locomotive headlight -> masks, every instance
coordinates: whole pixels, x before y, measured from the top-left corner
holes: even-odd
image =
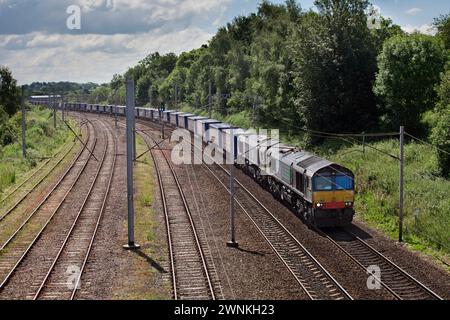
[[[322,203],[318,203],[315,205],[319,208],[321,208],[325,205]]]
[[[350,207],[354,204],[351,202],[345,202],[345,206],[348,207]]]

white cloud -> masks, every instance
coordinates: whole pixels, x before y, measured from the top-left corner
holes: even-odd
[[[159,32],[131,35],[120,34],[114,35],[54,35],[48,36],[40,32],[24,35],[0,35],[0,51],[1,63],[7,65],[13,72],[14,76],[21,84],[36,81],[60,81],[64,80],[78,82],[84,82],[91,81],[101,83],[109,81],[114,73],[122,73],[152,52],[158,51],[163,54],[171,52],[178,53],[199,47],[208,42],[212,35],[197,27],[191,27],[181,31],[169,33]]]
[[[419,32],[423,34],[431,35],[435,35],[437,31],[436,30],[434,26],[430,24],[424,24],[420,26],[416,26],[408,25],[402,26],[402,28],[405,32],[410,33]]]
[[[66,20],[68,16],[66,10],[69,5],[78,5],[81,9],[81,30],[77,30],[78,34],[83,33],[114,34],[121,33],[130,34],[139,32],[144,33],[165,24],[165,28],[178,29],[182,28],[188,23],[194,22],[199,23],[214,20],[217,15],[233,1],[231,0],[57,0],[35,1],[0,0],[0,34],[23,34],[40,31],[47,33],[75,33],[66,28]]]
[[[233,0],[56,0],[34,1],[0,0],[0,64],[10,67],[15,77],[21,84],[36,81],[56,81],[65,80],[79,82],[91,81],[100,83],[109,81],[114,73],[123,73],[129,67],[134,65],[148,54],[157,51],[162,54],[171,52],[178,53],[200,47],[212,38],[214,30],[211,26],[221,19],[223,12]],[[70,4],[78,4],[82,9],[82,32],[66,30],[66,8]]]
[[[406,11],[407,14],[413,16],[414,16],[423,11],[421,8],[415,8],[417,7],[413,8],[412,8]]]

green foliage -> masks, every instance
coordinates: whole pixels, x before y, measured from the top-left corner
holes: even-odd
[[[405,33],[401,28],[399,25],[393,24],[393,20],[381,17],[381,28],[377,29],[373,29],[371,32],[374,39],[374,44],[377,53],[380,53],[382,50],[384,42],[394,36],[401,35],[405,35]]]
[[[441,172],[443,176],[450,177],[450,156],[447,152],[450,152],[450,61],[445,72],[441,75],[441,83],[437,90],[439,101],[435,110],[432,116],[432,126],[431,139],[434,144],[446,152],[439,152],[438,157]]]
[[[445,15],[441,15],[440,17],[435,19],[434,24],[438,31],[437,36],[441,38],[442,39],[444,43],[446,48],[450,50],[450,13],[449,13]]]
[[[175,54],[171,53],[164,55],[160,55],[157,51],[156,53],[150,54],[141,61],[139,62],[137,66],[131,68],[127,71],[122,79],[117,77],[112,81],[116,84],[116,88],[118,87],[118,83],[122,82],[119,92],[119,100],[123,99],[121,92],[125,92],[124,81],[122,80],[130,76],[134,78],[136,84],[137,102],[138,105],[144,105],[148,103],[150,99],[149,91],[152,86],[153,93],[159,92],[158,89],[159,85],[166,79],[175,67],[177,61],[177,57]]]
[[[0,65],[0,103],[3,107],[3,109],[7,114],[12,115],[17,111],[20,103],[20,92],[16,86],[17,82],[12,76],[11,71],[6,67]]]
[[[387,40],[384,45],[381,53],[378,58],[379,69],[374,87],[374,91],[380,99],[383,115],[382,121],[385,127],[396,131],[400,125],[405,125],[407,131],[417,134],[424,134],[420,122],[423,112],[432,109],[435,105],[437,97],[435,87],[439,82],[439,76],[443,69],[447,58],[445,49],[440,41],[430,36],[418,34],[403,36],[396,36]]]
[[[32,95],[38,95],[61,94],[67,94],[71,93],[84,94],[88,94],[100,85],[93,83],[87,83],[83,84],[64,81],[59,82],[34,82],[28,85],[24,85],[27,94]]]
[[[308,129],[336,132],[362,131],[373,125],[376,119],[375,101],[372,89],[376,67],[376,61],[372,35],[367,26],[367,18],[365,11],[368,6],[368,1],[350,0],[339,1],[325,0],[319,0],[315,2],[319,13],[310,12],[302,24],[298,26],[291,45],[293,54],[295,80],[293,84],[297,94],[295,100],[298,115],[302,116],[305,124]]]
[[[38,165],[40,158],[51,156],[63,145],[70,142],[72,137],[71,132],[64,127],[54,130],[53,123],[50,119],[52,114],[49,109],[27,106],[31,109],[27,114],[27,149],[28,159],[23,159],[21,143],[17,138],[20,134],[21,126],[21,113],[19,112],[12,117],[7,119],[6,122],[12,141],[5,141],[5,135],[2,136],[0,143],[0,195],[15,182],[21,180],[24,175]],[[2,115],[0,110],[0,120],[5,119]],[[2,126],[0,126],[0,135],[2,131]],[[8,142],[6,144],[1,142]]]
[[[449,253],[450,249],[450,240],[448,229],[450,222],[450,202],[448,196],[450,192],[450,181],[437,177],[439,170],[437,152],[428,146],[422,144],[408,143],[405,148],[406,163],[405,170],[405,218],[406,240],[412,243],[434,248]],[[321,153],[332,160],[348,167],[355,173],[357,194],[356,205],[356,211],[360,218],[388,233],[395,239],[398,233],[399,165],[397,161],[368,148],[363,155],[362,145],[349,147],[342,147],[338,152],[328,153],[328,149],[322,148],[327,153]],[[398,154],[399,146],[398,139],[370,144],[375,148],[394,155]],[[414,225],[414,209],[420,210],[417,226]]]
[[[109,86],[99,86],[93,90],[90,96],[90,101],[91,99],[92,103],[103,104],[107,104],[109,99],[111,95],[111,90]]]

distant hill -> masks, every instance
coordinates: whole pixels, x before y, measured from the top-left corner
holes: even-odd
[[[53,93],[58,94],[64,93],[64,94],[77,92],[78,93],[83,93],[87,94],[92,92],[95,89],[101,85],[93,83],[85,83],[63,82],[34,82],[28,85],[25,85],[25,88],[28,94],[33,95],[45,95]]]

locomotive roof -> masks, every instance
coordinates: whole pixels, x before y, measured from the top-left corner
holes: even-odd
[[[308,152],[302,151],[291,153],[281,159],[282,162],[288,165],[294,164],[295,166],[305,170],[308,174],[313,175],[322,169],[335,164],[334,163]]]

